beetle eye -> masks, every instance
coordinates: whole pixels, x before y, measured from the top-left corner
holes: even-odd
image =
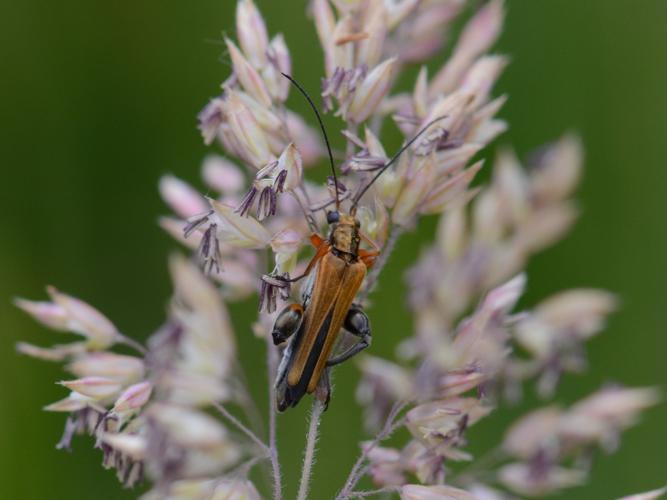
[[[330,225],[331,224],[339,222],[340,216],[339,212],[337,211],[328,211],[327,214],[327,221]]]

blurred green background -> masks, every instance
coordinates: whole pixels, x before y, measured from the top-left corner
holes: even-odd
[[[112,2],[26,0],[1,3],[0,15],[0,165],[0,499],[116,499],[137,497],[137,491],[122,491],[111,473],[100,468],[100,455],[87,439],[77,439],[71,454],[54,450],[64,423],[63,415],[43,413],[40,407],[65,395],[53,382],[64,377],[59,367],[15,355],[14,344],[19,338],[46,346],[57,338],[9,305],[13,296],[44,298],[44,284],[53,284],[96,305],[130,335],[143,339],[161,323],[170,287],[164,263],[176,246],[154,223],[166,210],[155,191],[159,176],[169,171],[199,185],[199,164],[207,152],[196,129],[195,116],[229,72],[222,58],[221,32],[233,33],[233,0]],[[624,304],[605,333],[590,343],[591,372],[581,378],[567,377],[559,400],[569,402],[608,381],[666,387],[667,234],[665,230],[667,132],[667,3],[663,0],[509,0],[507,26],[498,48],[513,58],[497,90],[511,95],[502,115],[512,126],[499,142],[514,144],[521,155],[570,128],[582,133],[587,151],[586,176],[579,196],[583,210],[580,222],[564,242],[535,258],[530,265],[527,304],[567,286],[607,287],[620,295]],[[641,425],[626,434],[618,454],[598,457],[589,485],[565,492],[564,498],[603,499],[661,486],[667,482],[667,405],[649,412]],[[329,498],[345,478],[363,435],[352,389],[359,374],[351,364],[337,373],[334,401],[323,422],[312,498]],[[417,238],[404,239],[383,276],[372,314],[375,336],[372,353],[389,356],[411,325],[403,304],[402,271],[416,257],[434,224],[426,223]],[[304,14],[305,1],[258,1],[272,32],[284,32],[293,57],[295,74],[309,89],[316,89],[322,66],[314,30]],[[306,405],[279,417],[279,428],[288,499],[294,495],[305,430]],[[265,406],[264,346],[247,329],[255,305],[248,303],[233,309],[244,362],[258,369],[250,374],[253,389]],[[500,440],[500,426],[517,413],[516,409],[483,423],[469,435],[475,450]],[[293,106],[305,112],[302,101],[292,98]]]

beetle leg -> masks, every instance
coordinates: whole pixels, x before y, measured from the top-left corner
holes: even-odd
[[[374,253],[379,254],[381,249],[377,243],[369,236],[364,233],[363,231],[359,231],[359,235],[361,239],[370,245],[373,250]]]
[[[344,324],[344,328],[353,335],[359,337],[359,341],[340,354],[329,359],[327,363],[328,367],[334,366],[343,362],[349,359],[361,351],[370,346],[372,337],[369,319],[359,306],[353,305],[347,313]]]
[[[276,318],[272,331],[272,337],[275,346],[287,340],[292,335],[297,332],[302,322],[304,310],[301,305],[294,303],[286,306],[279,314]]]
[[[331,388],[329,376],[329,370],[325,369],[322,374],[316,388],[315,393],[315,397],[322,403],[324,407],[324,411],[326,411],[328,407],[331,395]]]
[[[369,270],[373,266],[376,259],[379,255],[379,252],[375,251],[368,251],[363,249],[359,249],[358,254],[360,259],[366,266]]]
[[[330,245],[317,234],[313,234],[311,237],[311,243],[318,249],[302,274],[294,278],[281,278],[275,277],[275,279],[279,279],[291,283],[295,282],[309,275],[315,266],[330,250]]]
[[[358,253],[359,257],[366,266],[367,268],[371,268],[374,264],[375,260],[380,254],[380,248],[376,242],[374,241],[367,235],[361,231],[359,231],[360,238],[371,246],[372,250],[359,249]]]

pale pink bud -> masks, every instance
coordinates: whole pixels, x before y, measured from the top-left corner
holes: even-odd
[[[505,435],[502,446],[506,452],[519,459],[528,460],[533,457],[539,452],[550,449],[554,452],[559,451],[558,434],[563,412],[555,407],[548,407],[531,412],[520,419],[511,426]]]
[[[463,369],[461,370],[450,370],[443,375],[438,386],[438,397],[443,398],[447,398],[460,395],[478,386],[487,379],[485,374],[479,370],[471,369]]]
[[[537,168],[531,172],[531,188],[537,200],[541,203],[560,200],[572,194],[579,182],[582,168],[583,154],[581,142],[577,136],[571,135],[566,135],[544,153]]]
[[[658,390],[654,388],[637,388],[609,387],[602,389],[573,405],[562,422],[561,431],[568,439],[583,443],[598,441],[604,444],[610,440],[614,443],[617,433],[635,424],[641,412],[657,404],[661,398]]]
[[[365,145],[370,155],[380,158],[387,158],[387,156],[383,146],[381,142],[377,137],[371,130],[371,129],[365,126]]]
[[[358,43],[357,54],[357,64],[364,64],[369,67],[374,67],[380,60],[383,54],[384,44],[387,32],[387,12],[384,2],[380,1],[375,1],[369,3],[363,25],[364,32],[368,33],[368,37]]]
[[[463,169],[470,159],[482,149],[483,145],[480,144],[466,143],[457,148],[447,149],[436,153],[436,164],[439,172],[442,173],[444,172],[453,173]]]
[[[237,3],[236,18],[236,22],[237,34],[241,47],[254,66],[259,67],[266,63],[266,55],[268,44],[268,36],[266,26],[260,13],[252,0],[241,0]]]
[[[275,235],[271,241],[271,247],[275,254],[276,262],[279,272],[292,272],[296,263],[296,259],[299,251],[303,243],[303,235],[299,232],[292,229],[284,229]]]
[[[239,96],[236,92],[228,91],[228,97],[225,108],[229,126],[229,132],[236,142],[237,149],[237,153],[250,164],[256,168],[260,168],[267,164],[271,159],[271,155],[268,140],[265,134],[259,125],[257,120],[248,107],[244,104]]]
[[[226,194],[232,194],[239,193],[245,186],[245,177],[237,166],[228,160],[220,156],[214,155],[208,155],[204,160],[202,168],[202,175],[206,184],[217,191]]]
[[[261,497],[259,493],[252,482],[246,479],[237,478],[235,479],[216,481],[216,485],[211,500],[261,500]]]
[[[62,361],[79,354],[85,353],[87,349],[85,342],[79,342],[62,345],[58,345],[48,348],[44,348],[23,342],[18,342],[15,347],[19,353],[39,359],[49,361]]]
[[[69,319],[67,311],[61,306],[55,303],[39,301],[34,301],[18,298],[13,301],[15,305],[32,316],[36,320],[45,326],[55,330],[66,331],[69,327],[68,323]]]
[[[526,275],[521,273],[505,283],[490,291],[485,297],[481,307],[482,310],[491,317],[501,314],[505,314],[512,310],[525,290],[526,282]]]
[[[179,365],[182,370],[193,375],[202,375],[209,378],[215,386],[219,385],[230,368],[230,364],[235,354],[236,348],[231,324],[228,312],[216,286],[210,282],[196,264],[183,257],[175,256],[170,259],[170,271],[177,299],[173,313],[183,323],[185,330],[181,340],[181,347],[185,356]],[[197,321],[193,322],[191,317],[196,317]]]
[[[339,68],[350,69],[355,66],[355,44],[350,42],[340,43],[349,39],[351,34],[355,34],[355,24],[352,15],[348,14],[340,18],[333,33],[333,38],[330,43],[334,67]]]
[[[419,405],[410,410],[406,416],[406,426],[415,438],[430,446],[440,443],[445,435],[458,429],[461,419],[465,417],[468,425],[472,425],[490,413],[493,408],[484,406],[475,398],[452,398],[441,401],[436,401]]]
[[[458,260],[463,254],[467,246],[467,227],[466,212],[464,207],[459,206],[447,212],[440,220],[438,227],[437,240],[445,258],[449,262]]]
[[[193,188],[185,182],[171,175],[166,175],[161,178],[159,184],[159,190],[163,199],[177,215],[185,219],[206,212],[208,209],[205,199]]]
[[[473,207],[473,221],[474,239],[481,243],[489,245],[497,243],[504,237],[508,222],[503,212],[500,208],[500,200],[496,189],[490,188],[481,192],[476,201]]]
[[[473,96],[471,106],[476,107],[488,101],[490,91],[495,84],[501,73],[508,63],[507,58],[502,56],[494,55],[483,57],[476,61],[463,78],[460,89],[463,92]]]
[[[360,370],[369,378],[382,385],[384,389],[390,392],[393,399],[397,401],[409,397],[412,390],[412,385],[409,371],[399,365],[374,356],[364,356],[359,362]],[[365,394],[360,385],[357,395],[363,402],[370,403],[365,397],[373,397],[373,394]]]
[[[554,243],[562,238],[567,231],[571,228],[579,213],[577,207],[571,203],[561,203],[563,204],[551,206],[532,212],[530,217],[522,222],[522,223],[517,229],[517,239],[519,244],[523,249],[534,252],[550,246]]]
[[[65,367],[68,371],[81,378],[93,376],[98,376],[119,381],[124,384],[134,382],[141,379],[144,375],[144,363],[142,359],[132,356],[118,354],[110,352],[95,352],[80,356]]]
[[[529,202],[528,180],[514,153],[509,150],[504,150],[500,154],[494,170],[494,185],[499,196],[500,208],[507,218],[509,222],[519,225],[529,214],[530,209]]]
[[[341,12],[348,12],[360,9],[362,5],[367,1],[365,0],[332,0],[334,4]]]
[[[656,500],[664,496],[667,492],[667,486],[665,487],[645,492],[622,497],[617,500]]]
[[[94,400],[77,392],[72,392],[68,397],[51,404],[43,408],[45,411],[62,412],[75,412],[90,406],[94,406]],[[102,412],[105,412],[102,407]]]
[[[515,492],[521,495],[532,496],[543,496],[557,491],[561,489],[578,485],[584,482],[585,478],[585,472],[578,470],[565,468],[557,466],[550,466],[544,471],[540,471],[540,474],[535,474],[530,464],[518,463],[514,463],[502,467],[498,472],[501,483]]]
[[[102,314],[99,311],[88,304],[78,299],[60,292],[54,287],[48,287],[47,290],[53,301],[65,310],[68,316],[67,330],[81,334],[88,338],[89,346],[94,349],[103,349],[112,345],[118,336],[118,332],[115,326]]]
[[[450,486],[442,485],[426,486],[422,485],[411,484],[402,486],[400,493],[402,500],[477,500],[474,495],[464,490]]]
[[[231,40],[227,39],[225,40],[231,59],[235,75],[247,93],[253,97],[257,102],[266,107],[271,107],[271,99],[264,83],[260,75],[247,60]]]
[[[413,102],[414,114],[418,117],[423,119],[428,113],[428,70],[426,66],[422,66],[418,75],[418,76],[413,93]]]
[[[617,308],[617,300],[615,296],[607,291],[594,289],[576,289],[559,293],[542,302],[534,311],[541,321],[545,322],[555,329],[574,334],[581,338],[587,338],[601,330],[605,324],[607,316]]]
[[[395,449],[377,446],[370,448],[372,442],[363,442],[362,447],[367,453],[370,467],[369,474],[372,477],[374,484],[381,486],[399,486],[405,483],[405,475],[403,471],[403,466],[401,453]]]
[[[325,53],[326,74],[329,78],[334,71],[333,52],[333,42],[334,32],[336,28],[336,20],[332,9],[328,0],[313,0],[312,5],[312,11],[318,36],[322,47]]]
[[[420,165],[418,165],[405,186],[400,193],[392,212],[392,221],[398,225],[407,225],[411,223],[420,206],[423,202],[426,195],[431,188],[436,174],[432,156],[419,158]]]
[[[461,35],[452,55],[445,66],[438,72],[432,81],[429,90],[431,96],[451,92],[456,86],[473,61],[492,46],[500,33],[504,16],[502,0],[491,0],[475,14],[465,27]]]
[[[480,161],[469,168],[457,174],[439,181],[435,180],[435,185],[427,194],[419,210],[423,214],[428,214],[441,213],[450,205],[457,200],[465,192],[479,170],[480,170],[484,162]]]
[[[393,82],[397,59],[391,58],[378,65],[368,74],[359,88],[355,91],[354,96],[346,114],[348,118],[357,123],[359,123],[367,119],[377,108],[390,89]]]
[[[494,44],[501,31],[504,15],[503,0],[490,0],[485,6],[481,8],[467,24],[464,29],[458,41],[457,50],[463,52],[476,55],[484,52]]]
[[[230,301],[243,300],[257,291],[257,278],[258,274],[254,266],[250,266],[241,260],[227,258],[224,262],[224,272],[216,274],[216,278],[223,286],[224,297]]]
[[[120,413],[135,411],[139,409],[147,403],[152,393],[152,386],[150,382],[144,381],[133,385],[129,387],[119,396],[114,405],[113,411]]]
[[[128,457],[135,461],[140,461],[145,458],[148,445],[146,438],[137,434],[119,433],[103,433],[98,436],[102,441],[123,455]]]
[[[201,132],[203,138],[206,145],[210,145],[218,135],[223,119],[223,100],[219,98],[215,98],[208,103],[207,104],[198,115],[198,119],[199,123],[198,127]]]
[[[116,394],[121,390],[122,386],[117,380],[96,376],[91,376],[69,381],[61,381],[60,384],[75,392],[94,400],[100,400],[108,398]]]
[[[308,166],[315,164],[319,159],[323,152],[323,146],[320,137],[298,114],[288,111],[286,115],[287,126],[289,133],[302,157],[304,164]]]
[[[195,250],[199,247],[201,241],[202,233],[197,231],[189,234],[187,238],[184,235],[183,229],[187,223],[180,219],[173,217],[160,217],[158,220],[158,225],[174,239],[186,247]]]
[[[382,203],[376,198],[374,199],[375,208],[375,212],[365,206],[360,206],[357,212],[357,217],[361,225],[361,230],[374,241],[380,245],[385,241],[388,221],[388,214],[386,209]]]
[[[284,189],[289,190],[293,190],[302,185],[303,169],[301,157],[297,149],[291,142],[283,152],[278,161],[278,170],[287,170],[287,176],[284,185]]]
[[[394,1],[387,4],[388,12],[388,27],[391,31],[397,26],[417,7],[421,0],[403,0],[399,2]]]
[[[225,243],[236,247],[258,249],[265,248],[271,240],[271,236],[267,229],[259,222],[251,216],[242,216],[236,213],[234,208],[209,198],[209,202],[220,220],[220,226],[218,229],[221,241]]]
[[[202,412],[187,407],[163,403],[153,403],[146,413],[157,422],[167,433],[174,442],[188,448],[212,449],[227,441],[227,433],[224,427],[214,418]]]
[[[286,100],[289,93],[290,85],[290,81],[280,73],[291,74],[292,68],[290,54],[282,34],[278,34],[272,39],[268,53],[270,63],[263,68],[262,73],[268,90],[272,97],[282,102]]]
[[[228,94],[232,92],[237,96],[250,111],[257,123],[264,132],[270,144],[276,136],[278,141],[283,141],[283,120],[274,112],[273,108],[267,107],[259,102],[249,94],[243,91],[237,90],[229,90]]]

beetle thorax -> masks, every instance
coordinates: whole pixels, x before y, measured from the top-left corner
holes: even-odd
[[[331,244],[334,249],[340,252],[356,259],[358,253],[359,241],[359,236],[358,232],[359,224],[354,216],[346,214],[340,214],[339,222],[332,226],[330,238]]]

